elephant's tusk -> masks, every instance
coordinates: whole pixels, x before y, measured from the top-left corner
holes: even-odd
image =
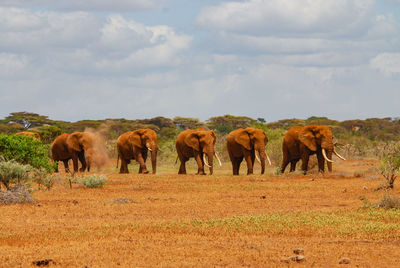
[[[257,154],[257,152],[255,152],[255,156],[258,162],[261,164],[261,162]]]
[[[272,163],[265,149],[265,153],[270,166],[272,165]]]
[[[207,163],[206,158],[204,152],[203,155],[203,160],[204,164],[208,167],[211,168],[211,166]]]
[[[337,153],[335,149],[334,149],[333,153],[339,158],[345,161],[346,161],[346,159]]]
[[[335,162],[327,158],[326,154],[325,149],[322,149],[322,152],[323,156],[327,162],[330,162],[332,163]]]
[[[214,154],[219,163],[220,166],[222,166],[222,164],[219,157],[218,156],[216,152],[214,152]]]

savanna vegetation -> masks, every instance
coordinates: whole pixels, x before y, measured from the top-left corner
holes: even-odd
[[[11,206],[2,206],[2,217],[0,221],[0,264],[9,267],[24,267],[44,265],[66,267],[151,267],[156,266],[179,267],[217,267],[221,266],[236,267],[275,267],[295,263],[300,266],[332,266],[349,263],[353,266],[366,267],[380,266],[395,267],[400,256],[400,189],[396,181],[400,166],[400,120],[395,118],[337,121],[322,117],[311,117],[307,119],[288,119],[270,123],[263,119],[228,115],[213,117],[203,122],[196,118],[177,117],[172,119],[163,117],[135,120],[122,119],[86,120],[76,122],[56,121],[34,113],[16,112],[0,121],[0,181],[4,190],[0,191],[0,204],[16,204]],[[73,177],[62,170],[59,174],[52,173],[54,166],[49,157],[49,145],[60,133],[89,130],[102,136],[110,158],[116,158],[115,141],[120,134],[140,128],[151,128],[157,132],[160,146],[158,174],[136,174],[138,164],[132,163],[134,173],[118,174],[114,161],[89,173],[81,173]],[[295,125],[322,124],[331,126],[339,152],[350,160],[343,162],[335,161],[333,173],[318,174],[315,169],[306,175],[295,173],[277,174],[275,167],[281,163],[281,143],[285,131]],[[213,129],[217,135],[216,148],[225,163],[211,176],[177,175],[175,139],[182,130],[199,127]],[[226,136],[232,129],[250,127],[263,128],[269,139],[267,150],[273,162],[264,175],[258,175],[259,165],[252,176],[241,175],[233,177],[226,149]],[[40,142],[28,136],[14,134],[21,131],[39,132]],[[188,174],[194,174],[196,166],[188,166]]]

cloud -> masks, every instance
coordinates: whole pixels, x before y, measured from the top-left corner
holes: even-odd
[[[77,0],[62,1],[46,0],[3,0],[0,4],[1,6],[16,7],[45,7],[56,10],[69,10],[102,11],[121,11],[123,12],[132,11],[161,8],[166,1],[167,0],[115,0],[111,1],[105,0],[87,0],[83,1]]]
[[[67,12],[33,11],[16,8],[0,8],[0,34],[2,38],[0,45],[0,51],[13,54],[22,54],[31,58],[37,68],[48,68],[77,73],[132,75],[132,71],[136,69],[141,71],[145,68],[179,65],[181,53],[189,48],[192,40],[192,36],[176,32],[173,28],[165,25],[148,26],[123,17],[119,15],[110,15],[103,19],[97,18],[94,14],[85,12]]]
[[[383,73],[390,76],[396,74],[400,74],[400,53],[381,53],[383,54],[379,54],[370,61],[370,66],[373,68],[377,69]]]
[[[263,35],[284,36],[288,34],[300,36],[306,34],[316,36],[337,36],[360,35],[365,28],[364,25],[369,23],[369,16],[375,3],[375,0],[322,0],[302,1],[280,0],[250,0],[241,2],[226,2],[218,5],[210,6],[203,8],[196,19],[196,24],[204,28],[211,29],[215,29],[239,33],[251,33],[255,35]]]

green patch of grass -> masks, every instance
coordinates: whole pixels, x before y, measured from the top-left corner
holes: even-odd
[[[351,211],[339,211],[331,213],[319,212],[300,212],[278,213],[262,215],[254,215],[236,216],[228,218],[210,219],[206,220],[198,219],[194,219],[190,221],[177,221],[165,223],[154,223],[151,227],[167,230],[183,231],[194,232],[199,231],[234,232],[240,232],[266,234],[301,234],[307,236],[330,236],[385,239],[399,237],[400,235],[400,210],[370,209],[359,209]]]

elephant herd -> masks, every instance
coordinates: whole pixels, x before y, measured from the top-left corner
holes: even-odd
[[[301,158],[302,162],[301,170],[306,174],[308,167],[309,155],[317,154],[319,172],[324,172],[325,161],[327,162],[328,170],[332,172],[332,155],[334,154],[341,159],[346,160],[334,150],[333,136],[329,127],[322,125],[310,125],[308,126],[295,126],[287,131],[283,139],[282,147],[283,159],[280,171],[284,172],[286,167],[290,162],[290,172],[295,171],[296,164]],[[230,132],[227,138],[227,149],[232,165],[233,175],[238,175],[240,165],[244,158],[247,165],[247,174],[253,174],[253,169],[256,158],[260,163],[262,175],[265,171],[266,161],[271,162],[265,148],[268,142],[268,138],[264,131],[259,129],[249,127],[244,129],[240,128]],[[213,162],[214,156],[221,166],[221,162],[215,149],[216,137],[214,131],[199,128],[184,130],[178,135],[176,141],[176,149],[180,164],[178,174],[186,174],[186,163],[190,158],[194,158],[198,167],[197,175],[205,175],[205,167],[209,167],[209,174],[213,174]],[[129,173],[128,166],[131,160],[136,160],[139,164],[139,173],[145,174],[149,172],[146,167],[146,160],[149,152],[151,156],[152,171],[155,175],[157,164],[157,153],[160,149],[157,144],[157,135],[152,129],[139,129],[127,132],[118,137],[116,146],[118,155],[117,164],[121,159],[120,173]],[[78,171],[78,160],[81,164],[80,171],[90,170],[92,157],[95,153],[92,136],[85,132],[75,132],[71,134],[64,133],[55,139],[51,147],[53,161],[63,161],[66,172],[70,172],[68,162],[72,158],[74,173]]]

